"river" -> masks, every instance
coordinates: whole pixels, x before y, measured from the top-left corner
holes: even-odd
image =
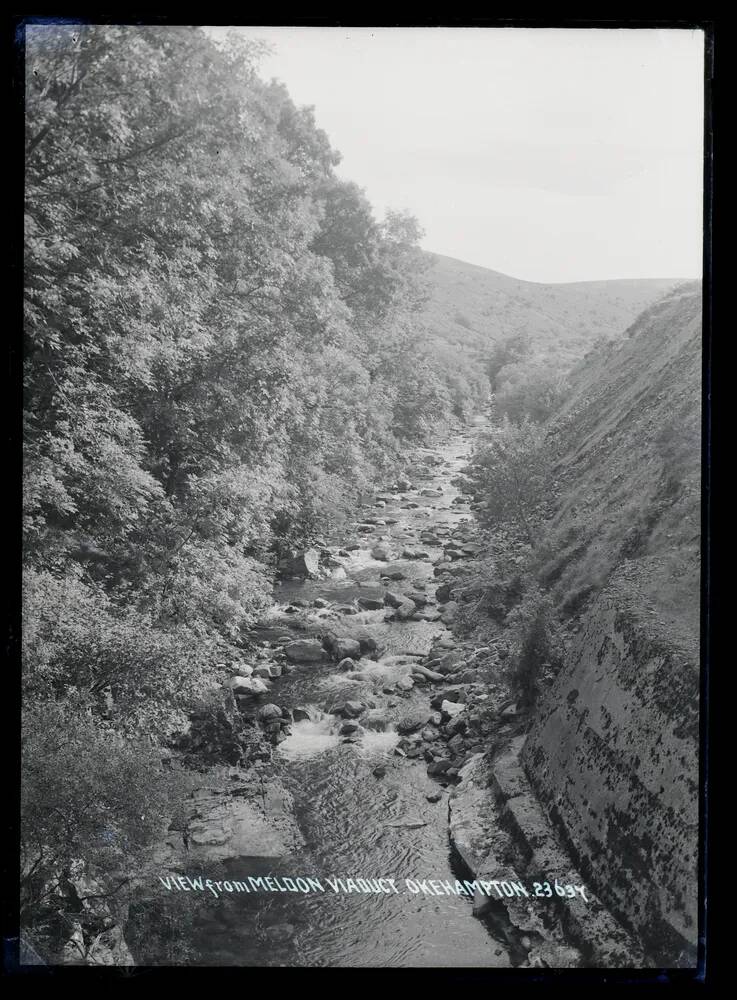
[[[454,434],[436,448],[418,450],[407,473],[412,488],[379,491],[359,514],[352,551],[340,550],[331,578],[287,581],[276,587],[274,606],[255,632],[262,650],[280,649],[288,639],[320,635],[328,626],[343,635],[369,635],[380,644],[380,656],[359,659],[354,670],[340,671],[336,663],[300,666],[274,680],[266,701],[302,712],[275,751],[273,769],[294,798],[296,816],[305,844],[298,854],[276,860],[229,858],[223,870],[234,879],[244,874],[318,878],[394,879],[400,893],[255,893],[224,897],[209,905],[189,933],[192,963],[253,966],[466,967],[510,966],[510,953],[502,935],[472,916],[469,896],[412,894],[404,879],[451,881],[468,877],[449,842],[447,818],[450,783],[428,776],[425,758],[410,759],[397,754],[397,722],[413,713],[428,714],[434,685],[417,684],[408,691],[397,685],[438,642],[453,646],[452,632],[437,617],[435,567],[449,538],[473,538],[474,523],[467,499],[453,483],[468,459],[476,427],[467,431]],[[386,621],[387,609],[360,610],[358,600],[383,595],[387,590],[424,595],[426,620]],[[345,721],[329,710],[349,699],[366,705],[356,734],[340,733]],[[389,561],[371,556],[377,543],[389,546]]]

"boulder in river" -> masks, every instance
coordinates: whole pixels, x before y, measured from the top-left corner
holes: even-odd
[[[435,622],[440,620],[441,616],[440,612],[438,610],[425,608],[417,612],[412,616],[413,620],[420,621]]]
[[[281,664],[273,663],[265,663],[254,667],[253,676],[264,679],[276,678],[281,676],[282,672],[282,668]]]
[[[284,653],[289,661],[297,663],[313,663],[324,662],[327,658],[321,642],[316,639],[300,639],[291,642],[285,646]]]
[[[413,600],[405,599],[396,610],[395,613],[396,618],[402,621],[409,620],[416,611],[417,607]]]
[[[367,611],[380,610],[384,607],[384,600],[372,597],[359,597],[357,602],[360,608]]]
[[[376,639],[367,633],[360,633],[355,635],[360,647],[360,654],[363,655],[374,653],[378,651],[379,645]]]
[[[405,736],[418,730],[427,722],[427,711],[418,711],[403,717],[396,723],[396,730],[399,735]]]
[[[237,696],[253,695],[262,694],[269,690],[269,684],[264,679],[253,677],[244,678],[244,677],[232,679],[238,681],[237,685],[232,686],[233,693]]]
[[[404,600],[403,595],[387,590],[384,596],[384,601],[385,605],[395,608],[399,608]]]
[[[452,600],[447,603],[444,606],[440,616],[443,623],[449,625],[454,622],[458,612],[458,603]]]
[[[359,640],[349,637],[339,637],[331,635],[324,639],[325,646],[337,661],[341,661],[346,658],[356,659],[361,657],[361,646]]]
[[[385,544],[378,544],[371,549],[371,557],[377,561],[388,562],[391,557],[391,553],[389,547]]]
[[[457,650],[444,655],[439,659],[437,663],[432,664],[432,668],[443,674],[447,674],[459,669],[465,662],[463,654]]]
[[[238,689],[243,686],[245,690],[248,690],[248,686],[252,672],[252,668],[248,667],[246,671],[230,678],[226,685],[236,693],[238,693]]]
[[[282,718],[282,711],[280,707],[272,703],[269,703],[262,706],[259,710],[258,715],[259,721],[264,722],[268,722],[273,720]]]
[[[348,701],[335,705],[330,709],[330,713],[348,719],[353,719],[357,718],[365,711],[366,707],[362,702],[352,701]]]
[[[451,719],[457,716],[461,713],[465,711],[465,704],[444,700],[441,705],[441,712],[445,718]]]
[[[434,696],[431,702],[431,707],[436,710],[441,710],[443,701],[449,701],[461,704],[465,704],[467,700],[467,694],[464,688],[458,687],[450,687]]]
[[[356,669],[356,664],[354,660],[350,657],[344,657],[338,664],[338,669],[341,671],[350,671]]]
[[[449,721],[446,726],[446,731],[449,736],[452,737],[459,733],[464,734],[467,729],[467,724],[463,715],[458,715]]]
[[[418,664],[412,666],[412,675],[420,675],[428,680],[437,682],[444,680],[444,675],[440,673],[433,671],[426,667]]]
[[[449,583],[439,584],[436,590],[435,596],[438,603],[444,604],[451,599],[452,591],[452,585]]]
[[[288,557],[280,561],[279,567],[283,576],[293,576],[307,578],[317,578],[320,574],[320,554],[317,549],[312,548]]]
[[[312,721],[313,717],[313,713],[312,710],[306,707],[299,706],[295,706],[292,711],[292,715],[295,722],[304,721]]]
[[[347,720],[342,723],[339,730],[340,735],[350,735],[358,732],[361,728],[358,722],[351,720]]]

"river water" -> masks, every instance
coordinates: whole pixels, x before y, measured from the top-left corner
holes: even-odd
[[[363,510],[358,521],[383,521],[355,531],[359,549],[338,556],[331,579],[285,582],[276,588],[274,608],[255,633],[263,649],[269,650],[289,639],[321,634],[328,628],[346,636],[369,635],[380,644],[380,656],[358,659],[355,670],[339,671],[336,664],[304,665],[275,680],[265,700],[292,709],[300,706],[309,717],[291,725],[291,733],[275,750],[275,770],[292,795],[305,846],[297,855],[274,860],[235,858],[224,864],[232,879],[247,874],[313,878],[394,879],[400,893],[256,893],[220,898],[191,934],[195,963],[255,966],[464,967],[509,966],[510,956],[502,935],[472,916],[470,897],[411,894],[404,879],[451,881],[470,877],[452,850],[448,835],[448,795],[451,789],[428,776],[426,761],[396,755],[398,720],[415,712],[428,714],[434,685],[418,685],[406,692],[396,685],[434,644],[453,637],[441,620],[384,621],[388,609],[357,611],[357,599],[382,595],[386,590],[424,593],[430,618],[436,618],[434,565],[450,535],[472,534],[473,522],[467,501],[453,482],[468,460],[475,428],[456,434],[434,449],[419,451],[408,473],[412,489],[379,491]],[[329,711],[336,702],[361,701],[368,706],[358,733],[347,737],[339,733],[343,720]],[[372,558],[371,549],[382,541],[392,550],[389,562]],[[406,547],[427,557],[401,558]]]

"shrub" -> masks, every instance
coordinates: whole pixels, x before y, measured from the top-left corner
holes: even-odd
[[[550,452],[543,429],[527,419],[517,426],[506,419],[485,436],[474,458],[473,477],[477,493],[486,501],[486,507],[480,511],[481,519],[494,524],[505,523],[515,527],[533,547],[537,541],[542,501],[550,485],[552,468]]]
[[[537,701],[543,680],[557,673],[562,664],[563,648],[556,634],[552,604],[545,593],[535,586],[531,586],[520,602],[506,617],[514,645],[513,654],[510,658],[507,679],[511,691],[518,699],[518,706],[524,710],[531,710]]]
[[[498,373],[497,382],[496,402],[498,413],[516,423],[520,423],[527,419],[539,423],[548,419],[561,404],[568,390],[567,380],[561,373],[553,368],[524,362],[507,365]]]
[[[499,373],[507,366],[518,362],[529,354],[530,350],[529,337],[523,333],[518,333],[514,335],[496,343],[493,347],[487,358],[485,366],[486,373],[490,383],[492,391],[496,392],[499,384],[498,379]]]
[[[164,629],[155,627],[149,616],[133,607],[117,607],[101,589],[82,580],[79,575],[58,578],[49,573],[27,570],[24,578],[23,681],[24,705],[75,692],[100,710],[107,694],[112,699],[107,709],[122,732],[166,736],[182,727],[191,701],[209,686],[218,656],[214,642],[185,625]]]
[[[187,780],[176,771],[164,772],[159,753],[149,739],[124,739],[106,723],[94,718],[81,700],[72,698],[61,702],[42,702],[24,707],[22,722],[21,851],[21,920],[34,925],[36,917],[56,899],[59,882],[71,879],[82,861],[88,874],[101,875],[104,882],[125,879],[147,848],[165,833],[170,813],[186,794]]]

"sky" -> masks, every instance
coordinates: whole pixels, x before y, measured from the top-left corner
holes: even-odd
[[[397,28],[240,27],[239,33],[271,43],[274,52],[261,61],[261,76],[282,80],[296,104],[314,106],[316,121],[343,157],[337,173],[362,187],[380,218],[387,208],[410,210],[425,230],[422,247],[531,281],[552,282],[617,278],[700,278],[702,270],[703,82],[703,32],[677,29]]]

